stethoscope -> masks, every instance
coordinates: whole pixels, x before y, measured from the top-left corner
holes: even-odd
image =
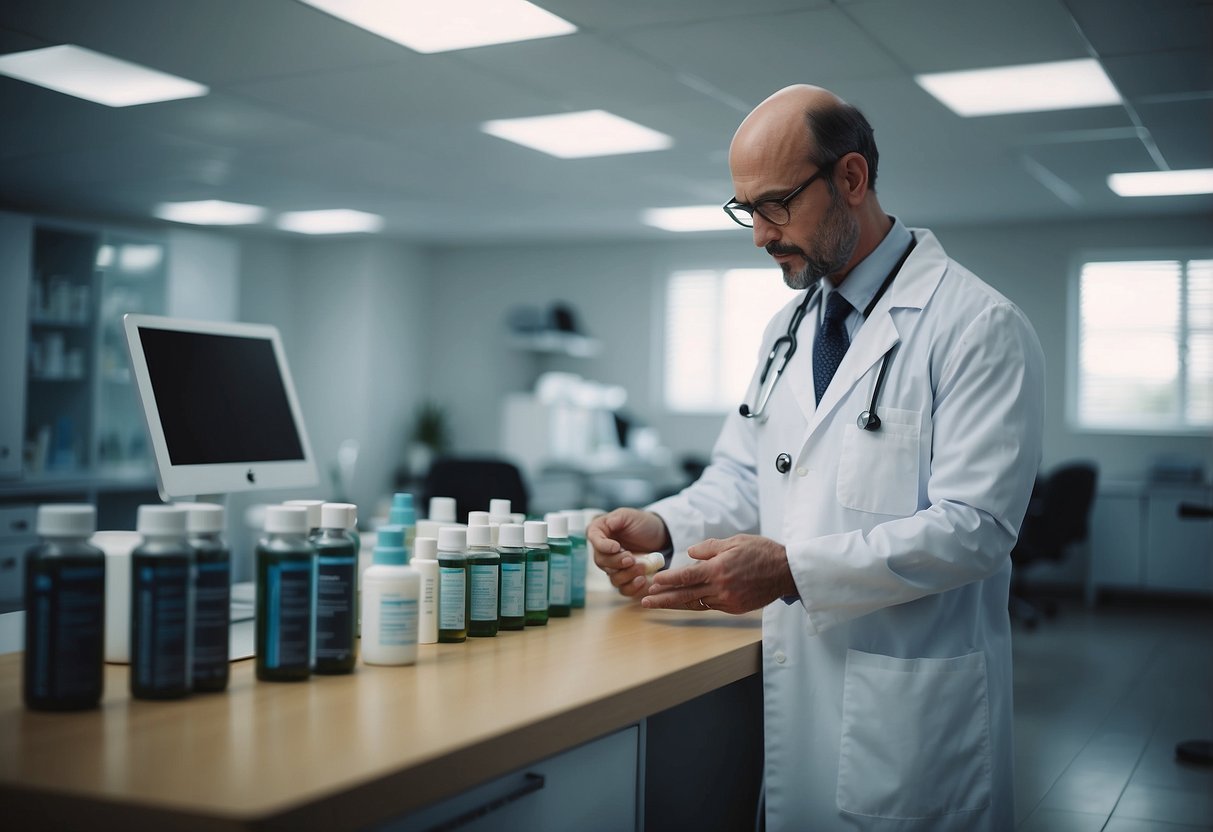
[[[785,370],[797,347],[796,333],[811,304],[820,294],[820,284],[814,284],[793,313],[786,333],[774,342],[760,374],[757,407],[752,412],[748,404],[743,403],[739,408],[740,416],[750,419],[757,419],[762,417],[776,383]],[[860,430],[877,431],[882,425],[876,409],[889,365],[899,344],[894,344],[884,354],[868,408],[859,415],[856,422]],[[867,319],[896,277],[917,243],[912,237],[911,242],[863,312],[863,319]],[[784,474],[792,461],[787,454],[781,454],[775,467]],[[784,351],[782,362],[771,376],[771,370],[782,347]],[[779,464],[787,457],[786,468]]]

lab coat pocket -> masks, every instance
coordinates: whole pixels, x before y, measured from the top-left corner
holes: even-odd
[[[873,431],[864,430],[853,424],[845,426],[837,478],[837,499],[842,507],[872,513],[901,516],[913,514],[918,508],[918,495],[920,455],[920,415],[917,411],[888,408],[878,410],[881,421],[880,429]]]
[[[837,793],[837,808],[848,813],[894,819],[919,819],[981,809],[989,805],[992,785],[987,673],[984,653],[976,652],[952,658],[899,659],[849,649],[846,662]]]

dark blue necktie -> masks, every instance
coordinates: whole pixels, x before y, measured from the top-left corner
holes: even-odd
[[[813,349],[813,370],[816,400],[819,403],[844,356],[849,346],[849,339],[845,325],[845,320],[853,308],[837,290],[830,293],[826,307],[823,322],[815,337]]]

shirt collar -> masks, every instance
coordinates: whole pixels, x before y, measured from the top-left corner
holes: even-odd
[[[869,255],[856,265],[836,289],[828,279],[822,278],[822,309],[831,291],[839,291],[853,308],[862,314],[885,280],[895,267],[913,238],[908,229],[895,217],[891,217],[893,225],[882,241]]]

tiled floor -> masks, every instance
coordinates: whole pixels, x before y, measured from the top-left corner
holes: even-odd
[[[1115,601],[1089,611],[1077,604],[1063,606],[1056,619],[1043,621],[1034,632],[1017,625],[1014,646],[1016,745],[1016,815],[1018,832],[1178,832],[1213,829],[1213,768],[1182,764],[1174,758],[1175,742],[1196,738],[1213,739],[1213,606]]]

